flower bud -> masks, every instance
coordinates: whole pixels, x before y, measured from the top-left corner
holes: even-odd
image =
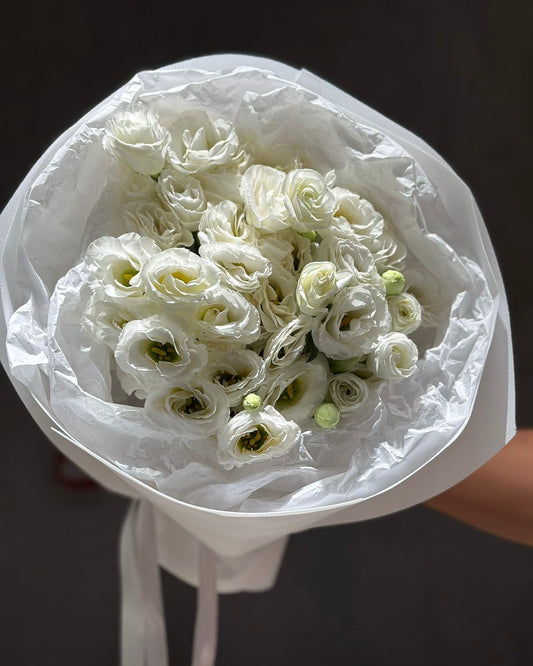
[[[405,280],[403,275],[399,271],[393,270],[386,270],[382,275],[383,282],[385,287],[387,296],[397,295],[401,293],[404,289],[405,285]]]
[[[252,413],[257,411],[260,409],[262,402],[261,398],[259,395],[251,393],[244,397],[242,401],[242,406],[245,411]]]
[[[332,403],[324,403],[319,406],[315,412],[314,417],[315,422],[323,429],[334,429],[338,423],[340,418],[340,410]]]

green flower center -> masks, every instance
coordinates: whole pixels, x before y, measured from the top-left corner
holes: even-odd
[[[190,396],[185,402],[182,409],[183,413],[187,414],[191,414],[201,410],[205,407],[200,400],[194,396]]]
[[[298,401],[301,395],[302,391],[302,387],[301,383],[297,378],[285,387],[285,388],[281,394],[276,402],[275,407],[279,410],[292,405]]]
[[[237,443],[237,446],[240,452],[249,451],[257,452],[267,444],[270,438],[268,430],[262,425],[257,425],[254,429],[240,437]]]
[[[138,271],[131,266],[123,272],[120,276],[119,280],[122,285],[127,287],[130,286],[130,283],[134,276],[138,274]]]
[[[174,346],[170,343],[166,343],[152,342],[146,354],[156,363],[163,361],[173,363],[181,359]]]
[[[214,377],[214,380],[222,386],[227,387],[231,386],[239,382],[243,378],[238,375],[232,374],[228,372],[223,372],[218,375]]]

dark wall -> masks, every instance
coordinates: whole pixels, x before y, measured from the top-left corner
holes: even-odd
[[[59,133],[139,70],[216,52],[238,52],[268,56],[315,72],[421,136],[449,162],[474,191],[498,255],[508,293],[515,346],[518,424],[533,427],[529,396],[533,367],[531,289],[531,119],[532,15],[528,3],[508,2],[408,2],[266,3],[194,2],[138,4],[48,2],[6,3],[0,15],[2,102],[0,203],[5,203],[36,159]],[[385,666],[392,664],[473,666],[533,664],[533,647],[529,638],[533,614],[533,551],[475,531],[421,507],[376,521],[311,531],[292,537],[277,586],[263,595],[237,595],[222,599],[219,664],[349,664]],[[2,651],[6,665],[116,665],[118,620],[117,534],[127,501],[95,488],[73,489],[59,483],[56,453],[30,420],[5,380],[2,390],[3,441],[0,456],[3,479],[0,492],[3,543],[0,553]],[[172,664],[186,663],[190,653],[195,594],[191,588],[165,574],[164,583]]]

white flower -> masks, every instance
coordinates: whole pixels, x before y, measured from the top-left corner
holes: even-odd
[[[124,219],[126,228],[130,231],[137,232],[154,240],[162,250],[179,245],[191,246],[194,242],[193,234],[181,224],[174,211],[165,208],[155,201],[147,200],[143,201],[130,201],[124,208]]]
[[[122,188],[127,200],[154,200],[156,193],[156,184],[154,180],[151,176],[135,172],[129,168],[123,167],[121,171],[121,182]]]
[[[380,339],[378,343],[368,356],[367,361],[367,367],[378,377],[389,380],[399,380],[411,376],[415,371],[418,358],[418,351],[416,345],[408,338],[403,333],[391,332]]]
[[[190,311],[190,325],[193,320],[196,335],[205,340],[215,342],[222,340],[234,340],[241,344],[249,344],[257,340],[260,334],[260,318],[257,309],[252,305],[239,293],[223,287],[208,292],[203,300]]]
[[[199,221],[206,209],[206,199],[200,181],[195,178],[184,176],[171,169],[164,169],[161,173],[157,181],[156,189],[161,199],[175,214],[183,226],[191,231],[195,231],[198,229]],[[193,243],[183,243],[189,245]]]
[[[243,160],[236,162],[228,167],[214,167],[207,171],[202,171],[195,174],[196,178],[200,180],[207,202],[214,204],[220,203],[221,201],[230,200],[242,207],[243,203],[240,191],[241,169],[246,168],[246,160],[243,155]]]
[[[160,253],[160,249],[151,238],[142,237],[135,233],[129,233],[116,238],[108,236],[103,236],[96,240],[88,247],[85,257],[85,262],[89,271],[91,286],[101,300],[128,300],[128,307],[133,307],[133,303],[145,303],[147,299],[140,278],[139,273],[148,259]]]
[[[285,203],[288,213],[290,224],[295,230],[305,232],[316,230],[329,226],[332,217],[337,207],[337,202],[324,177],[319,173],[311,169],[296,169],[288,173],[283,183],[283,191]]]
[[[305,314],[312,316],[319,316],[326,315],[328,311],[326,306],[329,304],[339,289],[336,267],[332,262],[326,261],[321,262],[312,262],[305,265],[302,270],[299,277],[296,292],[296,299],[300,310]]]
[[[370,284],[362,284],[345,288],[334,298],[332,306],[327,316],[321,324],[318,319],[313,330],[313,339],[317,348],[332,359],[346,359],[366,354],[376,345],[378,338],[390,330],[391,321],[387,306],[384,290]]]
[[[130,321],[149,316],[149,305],[146,301],[146,306],[128,307],[129,303],[127,301],[122,306],[122,302],[108,301],[102,301],[94,293],[90,298],[82,317],[82,324],[85,328],[95,340],[108,346],[114,351],[119,337],[125,324]]]
[[[336,266],[338,271],[348,271],[351,275],[351,284],[368,283],[378,286],[382,286],[382,281],[378,272],[372,255],[368,249],[359,243],[353,237],[347,238],[330,235],[321,241],[317,253],[317,257],[324,261],[330,261]],[[344,280],[345,285],[348,282]]]
[[[239,140],[232,123],[224,119],[218,119],[212,120],[206,112],[201,110],[190,110],[182,113],[177,120],[170,128],[172,137],[168,153],[168,158],[174,168],[182,172],[195,173],[217,166],[227,165],[242,160],[243,156]]]
[[[154,315],[146,319],[130,321],[124,325],[115,350],[115,359],[120,369],[135,380],[137,389],[147,390],[151,387],[163,384],[168,385],[180,380],[191,380],[207,361],[207,351],[205,346],[195,343],[179,325],[164,315]]]
[[[107,123],[103,144],[105,149],[136,172],[141,174],[152,175],[158,174],[164,166],[167,147],[170,140],[170,135],[158,122],[156,113],[143,107],[138,107],[132,110],[125,110],[117,112]]]
[[[205,376],[222,387],[226,393],[230,406],[235,406],[240,404],[245,395],[251,392],[264,381],[265,373],[265,364],[262,358],[251,350],[230,348],[221,350],[210,354],[209,362],[205,370]]]
[[[297,309],[295,296],[296,280],[289,272],[278,266],[273,272],[268,280],[264,280],[260,288],[253,294],[253,298],[259,310],[263,327],[270,333],[275,332],[282,328],[295,318]]]
[[[341,412],[350,412],[359,410],[367,402],[369,395],[369,391],[367,383],[363,379],[352,373],[341,373],[333,376],[329,382],[329,389],[332,401],[339,408]]]
[[[217,287],[220,281],[220,274],[218,269],[211,261],[202,258],[184,248],[171,248],[156,255],[146,262],[141,272],[140,277],[148,295],[157,302],[172,306],[178,303],[191,303],[198,302],[204,299],[208,292]]]
[[[147,417],[155,424],[176,433],[177,436],[192,440],[204,439],[221,431],[225,426],[229,418],[229,407],[226,394],[220,386],[205,379],[186,383],[181,382],[177,385],[155,388],[148,393],[144,407]]]
[[[240,187],[240,192],[244,202],[247,222],[260,231],[266,233],[272,233],[289,227],[285,198],[282,190],[285,177],[284,171],[263,165],[257,164],[249,167],[242,176]]]
[[[263,352],[263,356],[267,365],[277,368],[284,367],[290,365],[303,355],[305,350],[307,339],[307,335],[311,332],[313,319],[305,315],[299,315],[284,327],[272,335],[268,340]]]
[[[403,271],[405,266],[405,261],[407,250],[404,244],[398,237],[392,226],[385,219],[383,229],[380,234],[364,235],[356,236],[358,242],[365,246],[372,253],[377,268],[380,274],[388,270],[394,270]]]
[[[200,220],[198,236],[202,244],[206,245],[211,244],[222,243],[245,242],[249,243],[253,242],[253,229],[248,225],[244,216],[235,203],[231,201],[222,201],[216,205],[208,204],[207,209]]]
[[[299,426],[293,421],[288,421],[271,406],[267,406],[257,412],[253,413],[243,411],[232,418],[218,434],[218,450],[217,457],[220,464],[227,470],[260,460],[265,460],[285,455],[289,450],[301,443],[302,435]]]
[[[384,223],[383,217],[374,208],[372,204],[355,193],[343,188],[336,187],[332,190],[337,202],[337,209],[335,213],[335,217],[345,220],[350,226],[350,232],[362,236],[373,236],[381,234],[383,229]]]
[[[315,360],[308,362],[301,360],[294,362],[293,364],[267,374],[265,385],[256,391],[263,398],[265,403],[273,406],[287,418],[299,422],[310,416],[317,406],[322,403],[328,387],[327,382],[328,366],[323,356],[319,355]]]
[[[280,265],[287,271],[297,276],[304,266],[313,260],[313,251],[315,244],[312,244],[309,239],[290,229],[272,234],[258,236],[256,244],[261,253],[266,257],[274,264]]]
[[[200,245],[199,254],[208,259],[220,269],[222,281],[228,286],[238,291],[248,293],[254,292],[260,285],[260,280],[271,275],[272,269],[271,263],[261,253],[257,248],[249,244],[238,242],[231,243],[221,243]]]
[[[392,321],[392,330],[398,332],[408,335],[416,330],[420,326],[422,318],[422,311],[420,305],[414,296],[408,293],[401,293],[398,295],[392,295],[387,298],[387,302]]]

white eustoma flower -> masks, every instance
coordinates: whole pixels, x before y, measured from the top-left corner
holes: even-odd
[[[231,122],[221,118],[213,120],[204,110],[190,110],[182,113],[176,122],[171,125],[170,130],[172,137],[168,152],[168,158],[173,167],[181,172],[190,173],[200,172],[218,166],[228,165],[242,160],[243,154],[238,137]]]
[[[309,169],[297,169],[289,172],[284,180],[282,189],[290,226],[297,231],[306,232],[323,228],[328,226],[337,207],[337,202],[325,178],[315,170]]]
[[[217,458],[220,464],[226,469],[230,469],[261,460],[266,460],[284,455],[294,447],[300,445],[302,438],[302,434],[298,425],[293,421],[287,420],[271,406],[267,406],[254,413],[243,411],[231,418],[218,434],[218,447]]]
[[[101,237],[89,245],[85,257],[85,262],[89,271],[90,285],[101,300],[123,300],[127,299],[129,304],[124,307],[133,307],[134,303],[145,303],[147,299],[139,273],[146,262],[152,257],[160,253],[160,249],[153,240],[135,233],[129,233],[116,238],[108,236]]]
[[[270,234],[290,227],[287,217],[288,213],[283,192],[283,186],[285,179],[285,172],[265,165],[257,164],[249,167],[242,176],[240,187],[240,192],[244,203],[247,222],[261,232]]]
[[[207,378],[221,386],[226,393],[230,407],[238,405],[247,394],[253,392],[265,379],[265,363],[261,357],[251,350],[231,348],[212,352],[209,356],[209,360],[204,373]]]
[[[118,111],[107,123],[103,143],[105,149],[137,173],[149,175],[159,174],[165,163],[167,149],[170,139],[170,134],[158,122],[157,114],[152,110],[140,106],[131,110]]]
[[[380,274],[388,270],[394,270],[403,271],[405,266],[405,262],[407,251],[405,244],[399,239],[391,224],[384,220],[383,231],[379,234],[366,235],[357,236],[357,241],[366,247],[372,254],[377,268]]]
[[[291,321],[284,327],[270,336],[264,348],[263,355],[266,365],[275,368],[281,368],[290,365],[304,355],[307,341],[307,335],[311,332],[313,321],[311,317],[301,314]]]
[[[339,187],[336,187],[332,190],[337,202],[337,209],[334,215],[337,218],[346,221],[349,225],[351,233],[360,236],[373,236],[381,234],[384,225],[384,221],[382,215],[376,211],[371,203],[350,190]]]
[[[204,245],[220,243],[231,243],[236,242],[253,243],[253,228],[248,225],[245,216],[236,204],[231,201],[225,200],[216,205],[208,204],[205,212],[200,219],[199,226],[198,235],[200,242]]]
[[[261,286],[253,295],[253,300],[259,310],[263,327],[270,333],[274,333],[285,326],[296,317],[297,308],[295,294],[297,282],[292,274],[278,265],[267,280],[263,280]]]
[[[158,178],[156,188],[158,195],[168,208],[172,210],[185,228],[191,231],[197,231],[200,220],[206,209],[207,203],[200,181],[190,176],[185,176],[171,169],[164,169]]]
[[[122,189],[127,200],[154,200],[156,196],[156,183],[152,177],[148,175],[137,173],[129,168],[123,167],[121,171],[121,181]]]
[[[328,310],[326,306],[331,302],[334,296],[350,279],[350,273],[346,271],[338,273],[334,263],[327,261],[311,262],[304,266],[299,276],[296,291],[296,298],[300,311],[311,316],[323,316],[327,314]]]
[[[140,389],[146,391],[151,387],[163,384],[168,385],[180,380],[191,380],[207,362],[207,351],[205,346],[197,343],[173,320],[164,315],[157,314],[142,320],[132,320],[124,325],[115,349],[115,359],[120,369],[135,380],[136,385],[135,390]]]
[[[260,334],[260,318],[257,309],[251,304],[239,293],[224,287],[217,288],[206,293],[202,301],[190,309],[188,325],[193,327],[196,335],[203,340],[215,342],[220,341],[234,340],[239,344],[249,344],[257,340]]]
[[[82,325],[96,341],[104,344],[110,347],[114,352],[119,337],[125,324],[130,321],[148,316],[155,313],[150,313],[150,307],[148,301],[144,306],[132,307],[128,307],[129,303],[110,301],[102,301],[94,293],[90,298],[82,317]]]
[[[384,290],[370,284],[361,284],[343,289],[334,299],[330,310],[322,323],[318,319],[313,329],[313,339],[317,348],[329,358],[334,359],[346,359],[367,354],[376,344],[379,338],[390,330],[391,320],[386,301]]]
[[[317,243],[311,243],[309,239],[291,229],[272,234],[264,235],[260,235],[256,240],[256,244],[261,253],[271,261],[273,265],[280,265],[286,270],[297,276],[304,266],[313,260],[313,252]]]
[[[156,242],[161,249],[166,249],[180,245],[189,246],[193,245],[194,241],[192,233],[182,225],[174,211],[164,208],[159,202],[151,200],[131,201],[124,206],[124,220],[126,228],[130,231],[136,232],[143,236],[147,236]]]
[[[200,257],[185,248],[172,248],[155,255],[145,263],[141,271],[140,278],[149,297],[156,302],[170,306],[180,303],[190,303],[199,302],[205,298],[207,294],[218,286],[220,282],[220,273],[216,266],[210,261]]]
[[[368,383],[363,379],[352,373],[341,373],[333,376],[329,382],[329,391],[333,402],[339,409],[343,413],[357,411],[367,402],[369,395]]]
[[[222,282],[231,288],[238,291],[248,293],[254,292],[260,285],[261,280],[270,276],[272,269],[270,261],[264,257],[258,249],[252,245],[238,241],[233,243],[202,244],[199,249],[200,256],[208,259],[220,269]]]
[[[330,235],[322,240],[317,251],[317,256],[320,260],[332,262],[337,268],[337,270],[345,275],[345,270],[351,274],[350,284],[368,283],[380,286],[382,281],[376,267],[373,256],[367,248],[357,242],[354,237],[339,237]],[[344,284],[347,283],[345,279]]]
[[[416,298],[411,294],[403,292],[397,295],[389,296],[387,302],[392,321],[392,330],[398,332],[408,335],[413,332],[420,326],[422,319],[422,310],[420,305]]]
[[[175,386],[155,388],[148,393],[144,407],[147,418],[157,425],[174,432],[179,437],[191,440],[204,439],[221,431],[225,426],[230,416],[228,400],[225,392],[220,386],[207,380],[198,380],[185,383],[181,382]]]
[[[399,380],[411,376],[415,371],[418,358],[418,350],[415,344],[404,333],[391,332],[380,339],[375,347],[369,354],[367,360],[367,366],[377,377],[389,380]]]
[[[267,374],[265,385],[256,391],[264,400],[265,404],[270,404],[287,418],[300,422],[312,414],[316,407],[323,402],[328,386],[327,378],[328,374],[327,361],[321,354],[311,362],[301,360],[285,367]]]
[[[206,199],[208,203],[216,204],[228,200],[233,202],[242,207],[243,201],[240,192],[240,186],[242,170],[246,169],[247,163],[247,156],[243,153],[243,158],[227,167],[214,167],[207,171],[202,171],[195,174],[195,177],[200,180]]]

